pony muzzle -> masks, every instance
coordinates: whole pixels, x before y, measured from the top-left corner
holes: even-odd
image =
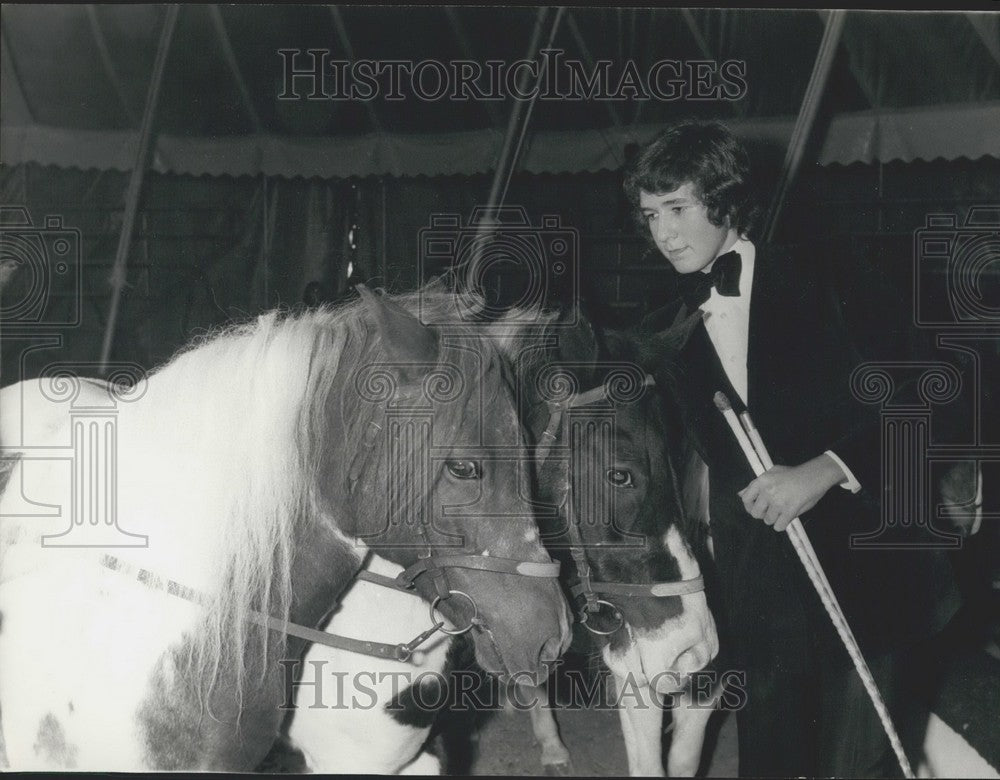
[[[466,580],[465,573],[456,573],[452,580],[463,581],[461,587],[474,595],[479,604],[479,614],[483,621],[468,633],[474,640],[477,659],[486,670],[508,678],[535,675],[546,677],[551,666],[569,646],[572,636],[569,608],[555,579],[543,581],[520,578],[516,582],[478,582],[474,574]],[[512,616],[502,607],[506,606],[517,606]]]

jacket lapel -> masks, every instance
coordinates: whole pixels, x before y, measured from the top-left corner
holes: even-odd
[[[780,328],[783,315],[781,286],[789,281],[782,276],[790,270],[782,267],[773,252],[769,252],[766,246],[757,245],[748,329],[748,347],[747,356],[748,378],[747,403],[751,411],[762,402],[766,403],[767,393],[762,384],[769,370],[769,358],[779,346],[774,340],[776,327]]]
[[[752,285],[750,312],[748,327],[747,372],[747,405],[752,411],[756,401],[760,396],[759,387],[760,368],[757,356],[763,353],[763,347],[760,343],[766,330],[764,320],[771,307],[766,295],[770,287],[767,278],[769,264],[765,247],[757,246]]]

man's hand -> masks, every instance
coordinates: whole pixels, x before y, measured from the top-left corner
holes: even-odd
[[[843,482],[846,476],[841,468],[832,458],[823,454],[798,466],[790,467],[776,465],[754,480],[738,494],[741,498],[748,513],[770,525],[777,531],[784,531],[792,520],[813,507],[826,493],[829,489]]]

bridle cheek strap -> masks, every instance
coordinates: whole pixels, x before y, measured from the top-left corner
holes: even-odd
[[[548,402],[550,414],[549,422],[542,434],[536,449],[536,459],[540,465],[546,460],[552,445],[557,439],[562,423],[564,411],[568,408],[588,405],[607,398],[607,390],[604,385],[600,385],[584,392],[575,394],[563,402],[552,401]],[[654,386],[654,380],[648,374],[643,382],[644,386]]]

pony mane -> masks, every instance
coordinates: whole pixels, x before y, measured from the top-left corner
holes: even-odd
[[[197,680],[206,681],[211,692],[222,668],[234,677],[238,698],[242,697],[248,671],[247,656],[255,643],[262,651],[259,671],[263,678],[271,653],[284,651],[285,636],[249,621],[254,611],[287,620],[292,602],[291,564],[295,553],[295,539],[303,522],[315,514],[314,478],[326,436],[320,418],[325,392],[339,369],[353,313],[347,307],[339,312],[268,312],[251,321],[221,329],[194,340],[151,376],[150,388],[157,387],[158,403],[150,405],[149,415],[168,417],[171,406],[182,409],[190,427],[201,432],[195,446],[182,453],[205,478],[196,512],[211,538],[220,576],[220,586],[205,593],[202,627],[193,638],[190,660]],[[224,489],[211,490],[209,479]]]
[[[251,621],[252,613],[262,612],[280,620],[289,620],[293,600],[291,567],[296,551],[295,541],[306,523],[336,523],[322,503],[318,485],[322,467],[329,468],[330,397],[339,392],[345,427],[337,452],[356,453],[375,407],[359,400],[352,379],[355,368],[384,358],[380,335],[361,299],[345,304],[295,312],[273,311],[196,339],[151,375],[159,401],[148,408],[152,423],[171,417],[163,404],[183,411],[193,429],[201,431],[194,450],[182,454],[214,483],[226,486],[211,493],[197,510],[206,527],[213,527],[222,586],[206,595],[202,629],[195,638],[190,660],[197,679],[208,682],[209,692],[224,668],[237,687],[239,701],[252,669],[265,676],[273,658],[281,658],[286,646],[286,636]],[[474,386],[492,372],[497,393],[501,385],[494,369],[505,361],[500,347],[457,306],[455,297],[438,286],[391,298],[448,334],[458,334],[476,341],[482,364],[466,351],[443,345],[441,360],[457,363],[467,376],[475,366]],[[322,477],[346,480],[350,456],[335,459],[339,473]],[[234,388],[231,392],[204,392],[204,388]],[[445,414],[465,415],[465,406],[459,408]]]

